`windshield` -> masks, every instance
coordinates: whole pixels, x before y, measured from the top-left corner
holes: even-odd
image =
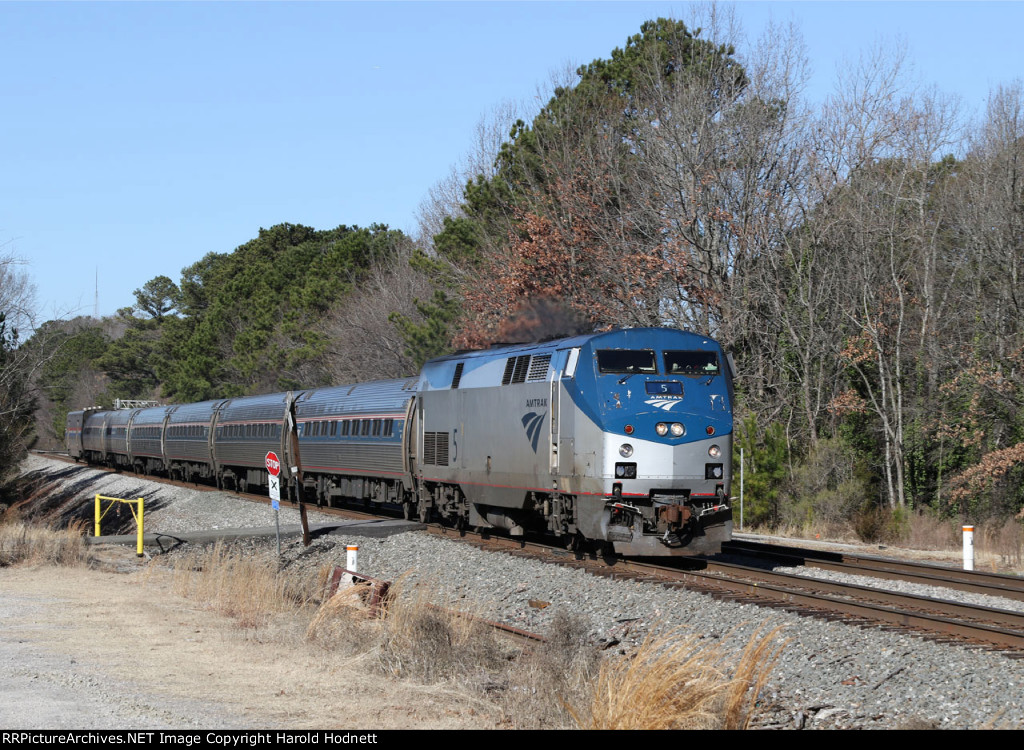
[[[667,374],[694,375],[716,375],[720,373],[720,367],[717,352],[711,351],[664,351]]]
[[[644,373],[653,374],[657,373],[654,351],[649,350],[598,350],[596,354],[600,373],[625,374]]]

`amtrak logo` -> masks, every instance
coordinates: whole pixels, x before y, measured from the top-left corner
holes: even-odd
[[[680,403],[680,399],[649,399],[643,402],[654,407],[662,409],[669,412],[676,404]]]
[[[522,422],[535,454],[537,451],[542,424],[547,412],[539,414],[533,412],[529,412],[522,417]]]

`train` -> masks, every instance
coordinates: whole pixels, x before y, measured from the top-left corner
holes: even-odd
[[[731,486],[733,370],[731,359],[713,338],[675,329],[627,328],[535,343],[501,345],[431,359],[415,377],[134,409],[87,408],[69,413],[65,438],[69,454],[77,460],[189,481],[206,480],[225,490],[252,491],[278,480],[288,497],[330,506],[355,501],[401,506],[407,519],[439,520],[457,527],[504,531],[516,537],[534,531],[562,537],[569,547],[590,543],[618,555],[633,557],[715,554],[732,533]]]

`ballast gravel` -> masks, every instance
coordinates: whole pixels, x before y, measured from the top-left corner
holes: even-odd
[[[825,621],[775,609],[715,600],[706,595],[637,582],[609,580],[515,556],[485,552],[465,543],[411,531],[384,538],[321,536],[307,550],[293,537],[282,546],[283,566],[346,565],[346,544],[359,544],[358,572],[381,579],[430,586],[435,603],[459,608],[530,631],[543,633],[559,610],[586,617],[595,645],[627,653],[652,630],[669,630],[722,645],[738,653],[756,633],[766,634],[777,628],[784,647],[758,700],[759,714],[754,726],[765,728],[1024,728],[1024,661],[986,650],[932,641],[904,632]],[[144,495],[156,510],[146,515],[146,529],[170,534],[211,528],[273,526],[272,510],[223,493],[180,490],[132,476],[105,474],[84,468],[67,475],[68,464],[32,456],[22,470],[43,471],[65,482],[77,482],[84,496],[99,492],[116,496]],[[248,540],[237,543],[260,554],[273,554],[273,540]],[[297,523],[297,511],[282,509],[281,523]],[[941,598],[960,600],[962,593],[942,588]],[[313,523],[322,514],[310,513]]]

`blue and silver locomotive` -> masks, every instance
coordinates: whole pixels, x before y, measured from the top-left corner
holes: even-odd
[[[625,329],[540,343],[513,345],[454,354],[427,362],[419,377],[121,412],[90,410],[69,414],[67,440],[72,457],[187,479],[201,477],[241,489],[267,484],[265,458],[271,451],[280,458],[290,490],[329,505],[346,497],[402,505],[407,517],[440,518],[461,527],[500,528],[518,536],[529,530],[545,531],[576,541],[602,542],[628,557],[714,553],[731,535],[732,371],[720,344],[709,338],[670,329]]]

